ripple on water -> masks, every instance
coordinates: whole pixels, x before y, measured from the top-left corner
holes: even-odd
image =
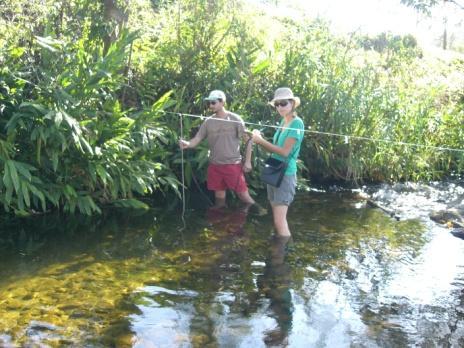
[[[120,347],[262,347],[267,346],[317,347],[439,346],[453,344],[461,346],[464,328],[464,242],[422,218],[427,215],[417,205],[432,206],[425,199],[443,198],[436,186],[428,190],[411,206],[416,188],[408,187],[402,194],[398,186],[391,196],[399,210],[404,208],[403,220],[396,221],[378,209],[369,208],[355,195],[341,191],[300,194],[288,212],[293,238],[285,242],[272,237],[272,216],[247,216],[241,212],[225,210],[213,219],[203,211],[191,211],[185,228],[180,234],[178,218],[156,212],[156,222],[152,215],[132,217],[119,213],[98,224],[98,228],[64,226],[60,219],[56,224],[62,230],[76,231],[68,235],[41,233],[35,222],[20,235],[11,232],[8,257],[0,260],[0,346],[10,345]],[[23,253],[29,243],[29,254]],[[455,196],[461,191],[453,188]]]

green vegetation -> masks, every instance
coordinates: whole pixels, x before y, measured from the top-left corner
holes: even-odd
[[[161,111],[205,114],[202,97],[213,88],[225,89],[229,97],[228,108],[242,115],[247,122],[274,124],[276,117],[266,104],[276,87],[288,85],[303,99],[299,113],[310,130],[378,139],[383,141],[370,141],[311,133],[306,137],[301,156],[301,175],[309,180],[385,181],[438,179],[463,172],[463,153],[400,145],[391,142],[417,143],[421,145],[463,148],[463,107],[464,59],[460,56],[434,57],[420,49],[412,36],[401,37],[384,34],[374,38],[333,36],[324,22],[310,22],[272,16],[239,0],[122,1],[110,0],[99,2],[84,0],[61,1],[13,0],[3,6],[0,18],[0,200],[5,210],[19,214],[56,209],[87,214],[99,212],[102,206],[147,207],[140,199],[149,195],[158,200],[179,196],[181,159],[177,144],[180,135],[179,116]],[[203,180],[207,152],[199,150],[185,162],[186,183],[191,186],[193,174]],[[185,117],[183,123],[185,136],[192,135],[201,120]],[[261,188],[256,170],[249,179],[253,188]]]

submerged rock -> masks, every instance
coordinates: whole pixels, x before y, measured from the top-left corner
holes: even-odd
[[[29,328],[30,330],[39,331],[54,331],[58,329],[58,327],[50,323],[41,321],[32,320],[30,323]]]
[[[386,213],[391,217],[396,219],[398,222],[400,219],[399,215],[396,214],[396,212],[388,208],[387,208],[375,201],[370,199],[367,199],[366,203],[368,207],[369,206],[374,208],[378,208]]]
[[[442,210],[430,213],[430,219],[438,223],[446,225],[447,227],[454,228],[450,231],[453,236],[459,238],[464,239],[464,210],[460,209],[453,208],[446,210]]]
[[[451,232],[452,235],[458,238],[464,239],[464,228],[456,228],[455,230],[454,228]]]
[[[452,208],[450,209],[437,211],[429,213],[430,219],[434,221],[439,223],[448,225],[450,227],[464,228],[464,223],[463,212],[456,209]]]

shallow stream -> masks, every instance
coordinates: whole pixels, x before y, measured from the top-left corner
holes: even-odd
[[[289,211],[289,221],[293,236],[289,241],[273,237],[272,216],[236,208],[221,211],[199,208],[200,204],[188,204],[184,224],[178,210],[155,209],[143,214],[115,211],[98,218],[46,216],[10,223],[0,229],[0,347],[254,347],[464,347],[464,240],[454,237],[447,228],[428,220],[428,213],[462,197],[464,190],[458,183],[368,188],[364,190],[397,213],[399,220],[378,209],[367,206],[358,192],[333,189],[300,193]]]

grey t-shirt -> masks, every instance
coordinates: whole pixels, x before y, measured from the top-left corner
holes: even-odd
[[[245,126],[243,121],[240,116],[227,111],[227,115],[223,118],[214,115],[206,119],[202,124],[197,134],[202,139],[206,138],[208,142],[210,151],[209,162],[215,164],[236,164],[241,162],[240,143],[245,130]]]

